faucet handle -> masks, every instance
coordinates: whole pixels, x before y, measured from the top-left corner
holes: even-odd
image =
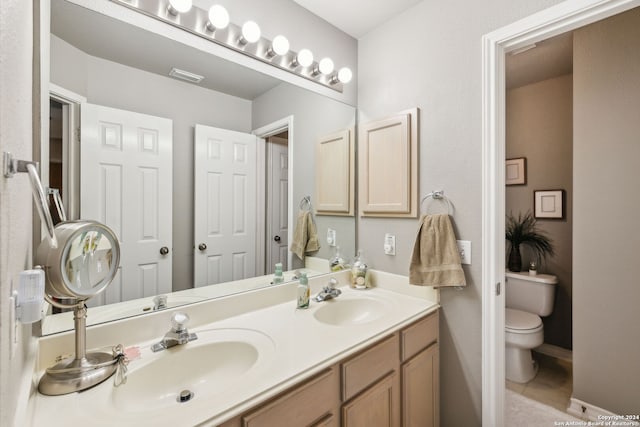
[[[174,312],[171,318],[171,322],[172,328],[175,332],[181,332],[186,330],[186,325],[190,319],[186,313],[180,312]]]
[[[328,286],[330,289],[334,289],[338,284],[338,280],[334,278],[331,278],[329,281]]]

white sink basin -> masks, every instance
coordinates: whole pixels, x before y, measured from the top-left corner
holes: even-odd
[[[257,331],[246,329],[216,329],[196,332],[198,339],[183,345],[179,345],[153,354],[148,348],[143,351],[140,359],[130,363],[127,383],[112,390],[112,401],[115,409],[128,412],[145,412],[159,408],[166,408],[172,405],[185,405],[194,400],[210,399],[217,394],[224,393],[243,381],[243,377],[272,361],[275,345],[269,337]],[[178,402],[178,396],[184,389],[194,393],[188,402]]]
[[[385,315],[391,305],[388,302],[381,298],[368,295],[343,295],[336,298],[319,303],[321,305],[314,313],[314,317],[319,321],[330,325],[341,326],[345,326],[366,323],[376,320]]]

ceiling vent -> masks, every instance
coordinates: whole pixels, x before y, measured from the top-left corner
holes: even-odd
[[[169,76],[179,79],[187,81],[191,83],[199,84],[204,78],[204,76],[199,75],[183,70],[175,68],[172,68],[169,74]]]

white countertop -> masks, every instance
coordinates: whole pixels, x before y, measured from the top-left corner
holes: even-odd
[[[50,427],[82,423],[93,426],[188,425],[215,426],[247,410],[358,351],[396,330],[437,309],[437,293],[431,290],[416,290],[414,286],[408,285],[405,277],[376,272],[374,278],[379,287],[364,291],[353,290],[346,286],[341,287],[343,293],[336,301],[319,303],[313,302],[308,310],[295,310],[295,285],[284,285],[279,289],[266,289],[242,297],[252,299],[272,300],[273,304],[264,303],[243,312],[208,322],[203,314],[222,309],[232,298],[210,301],[182,307],[197,322],[188,330],[206,335],[209,330],[238,330],[268,337],[269,349],[255,368],[240,376],[232,386],[212,391],[210,383],[204,396],[196,390],[194,400],[179,404],[174,401],[155,408],[150,405],[126,409],[116,406],[118,390],[129,387],[129,383],[114,389],[112,378],[89,390],[62,396],[45,396],[35,392],[31,397],[29,407],[30,425]],[[368,296],[385,301],[385,315],[368,322],[346,326],[334,326],[318,321],[313,314],[324,305]],[[125,320],[88,332],[88,338],[94,335],[93,343],[104,344],[101,340],[113,341],[112,337],[134,330],[133,336],[140,335],[139,327],[146,327],[140,322],[152,322],[157,330],[157,323],[166,322],[167,315],[138,319],[137,323]],[[143,366],[162,357],[171,357],[173,349],[152,353],[149,347],[163,336],[152,331],[146,341],[137,341],[142,356],[129,363],[130,378]],[[38,378],[58,348],[71,348],[67,339],[42,339]],[[312,286],[313,296],[328,278],[324,276],[315,280]],[[336,273],[342,285],[346,283],[347,272]],[[395,291],[383,289],[385,283]],[[162,325],[161,330],[168,329],[168,322]],[[179,347],[186,348],[197,340]],[[128,347],[133,343],[122,340]]]

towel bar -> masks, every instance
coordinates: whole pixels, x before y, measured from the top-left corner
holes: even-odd
[[[452,215],[454,210],[453,204],[450,201],[444,194],[444,190],[436,190],[438,191],[433,191],[422,198],[420,204],[420,209],[422,213],[422,206],[425,201],[430,198],[434,200],[441,200],[447,203],[447,214]]]

